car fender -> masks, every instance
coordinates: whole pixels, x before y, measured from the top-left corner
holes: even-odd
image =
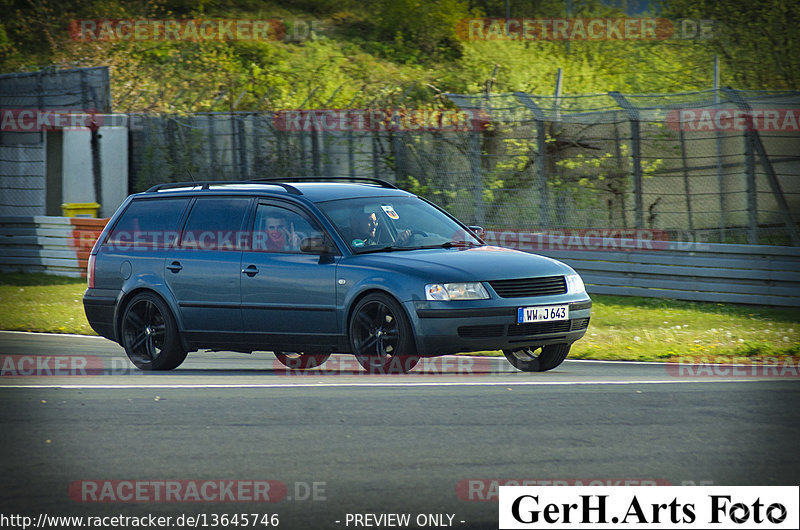
[[[394,298],[407,313],[408,311],[404,304],[413,297],[414,286],[423,281],[422,279],[400,273],[396,271],[380,270],[373,270],[371,274],[362,276],[351,269],[351,274],[347,274],[346,268],[338,279],[346,281],[343,287],[340,283],[340,293],[342,293],[341,313],[342,317],[341,327],[348,336],[348,325],[352,310],[357,301],[370,292],[382,292]],[[417,331],[414,321],[413,315],[406,314],[416,337]],[[359,268],[362,274],[365,269]]]
[[[181,341],[186,345],[182,335],[184,328],[178,303],[173,294],[162,278],[151,272],[133,276],[124,282],[121,289],[116,302],[114,319],[116,336],[121,339],[120,327],[121,323],[121,312],[124,308],[125,303],[138,292],[145,291],[150,291],[155,293],[161,297],[168,306],[176,323],[178,329],[181,334]]]

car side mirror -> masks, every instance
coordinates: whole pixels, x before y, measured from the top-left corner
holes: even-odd
[[[310,237],[302,239],[300,246],[300,251],[305,253],[325,255],[334,253],[334,250],[331,244],[323,237]]]
[[[475,225],[477,226],[468,226],[467,228],[474,233],[477,237],[482,238],[485,232],[483,228],[484,227],[479,226]]]

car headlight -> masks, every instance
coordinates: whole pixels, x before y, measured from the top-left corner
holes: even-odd
[[[565,277],[567,286],[568,293],[572,294],[576,294],[585,293],[585,286],[583,281],[578,274],[570,274]]]
[[[426,298],[428,300],[444,301],[455,300],[465,300],[486,299],[491,298],[481,282],[464,282],[461,283],[429,284],[425,286]]]

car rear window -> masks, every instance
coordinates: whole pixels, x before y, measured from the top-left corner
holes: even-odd
[[[182,214],[190,199],[186,198],[172,198],[169,199],[145,200],[141,199],[132,201],[114,227],[108,239],[108,243],[120,247],[165,247],[171,245],[177,236],[177,225]]]

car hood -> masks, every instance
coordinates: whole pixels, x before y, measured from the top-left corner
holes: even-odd
[[[430,281],[490,281],[494,280],[570,274],[574,271],[566,265],[550,258],[506,248],[490,246],[483,246],[466,249],[426,249],[367,254],[354,256],[349,260],[351,264],[390,271],[403,272],[416,276],[423,276]]]

